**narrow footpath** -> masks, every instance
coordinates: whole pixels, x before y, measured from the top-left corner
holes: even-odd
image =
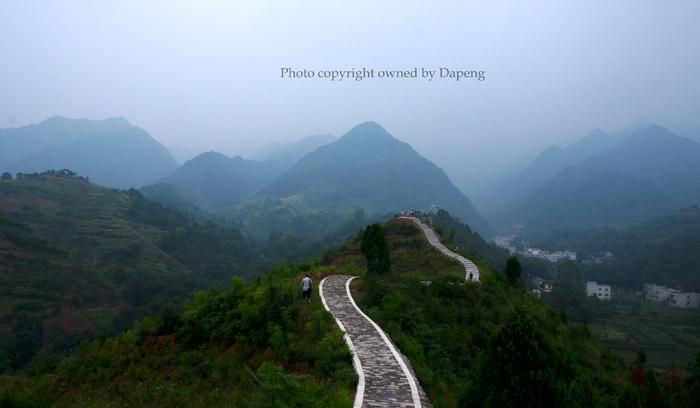
[[[359,309],[350,293],[350,283],[355,277],[344,275],[332,275],[322,280],[319,286],[319,293],[325,308],[332,313],[338,325],[345,334],[344,338],[353,355],[353,364],[359,377],[354,403],[354,408],[369,407],[406,407],[425,408],[431,407],[409,364],[380,327]]]
[[[410,217],[406,216],[401,218],[410,220],[420,227],[430,244],[439,251],[445,255],[454,259],[461,263],[465,269],[465,280],[479,282],[480,279],[478,267],[470,260],[450,250],[441,243],[433,230],[419,219],[415,217]]]

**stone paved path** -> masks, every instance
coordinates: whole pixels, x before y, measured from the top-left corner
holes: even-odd
[[[334,316],[338,325],[345,334],[345,340],[352,352],[355,369],[359,377],[354,403],[354,408],[367,407],[414,407],[418,408],[431,407],[407,360],[391,342],[387,335],[367,316],[356,306],[349,289],[349,284],[355,277],[343,275],[332,275],[322,280],[319,286],[319,292],[324,305]]]
[[[442,244],[433,230],[419,219],[415,217],[401,217],[399,218],[409,219],[421,228],[429,242],[432,246],[445,255],[455,259],[463,265],[465,269],[465,279],[468,280],[479,281],[479,271],[477,267],[473,262],[459,254],[453,252]]]

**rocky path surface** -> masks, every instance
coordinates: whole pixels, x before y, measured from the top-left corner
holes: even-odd
[[[479,280],[479,271],[476,265],[468,259],[450,250],[441,243],[433,230],[419,219],[415,217],[407,217],[400,217],[402,218],[410,220],[420,227],[430,244],[443,254],[447,256],[455,259],[463,265],[465,269],[465,279],[468,280],[478,282]]]
[[[355,303],[350,292],[350,283],[355,277],[343,275],[332,275],[322,280],[319,286],[319,292],[325,308],[332,313],[338,325],[345,334],[344,338],[353,355],[353,364],[359,377],[354,403],[354,408],[367,407],[431,407],[408,362],[378,325],[362,312]]]

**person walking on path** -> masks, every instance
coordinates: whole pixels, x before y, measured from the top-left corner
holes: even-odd
[[[311,279],[307,273],[304,278],[303,278],[301,282],[302,284],[302,298],[307,300],[307,303],[311,303],[312,279],[311,281]]]

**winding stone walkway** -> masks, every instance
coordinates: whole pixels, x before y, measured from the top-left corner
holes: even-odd
[[[322,280],[319,286],[319,292],[325,308],[332,313],[338,325],[345,334],[344,338],[353,355],[353,364],[359,377],[354,403],[354,408],[367,407],[414,407],[418,408],[431,407],[406,358],[400,353],[380,327],[361,311],[352,298],[349,287],[350,283],[355,277],[344,275],[332,275]]]
[[[410,220],[420,227],[430,244],[443,254],[454,259],[455,259],[463,265],[465,269],[465,279],[477,282],[480,280],[480,275],[477,266],[470,260],[450,250],[441,243],[433,230],[419,219],[415,217],[406,217],[401,218]]]

